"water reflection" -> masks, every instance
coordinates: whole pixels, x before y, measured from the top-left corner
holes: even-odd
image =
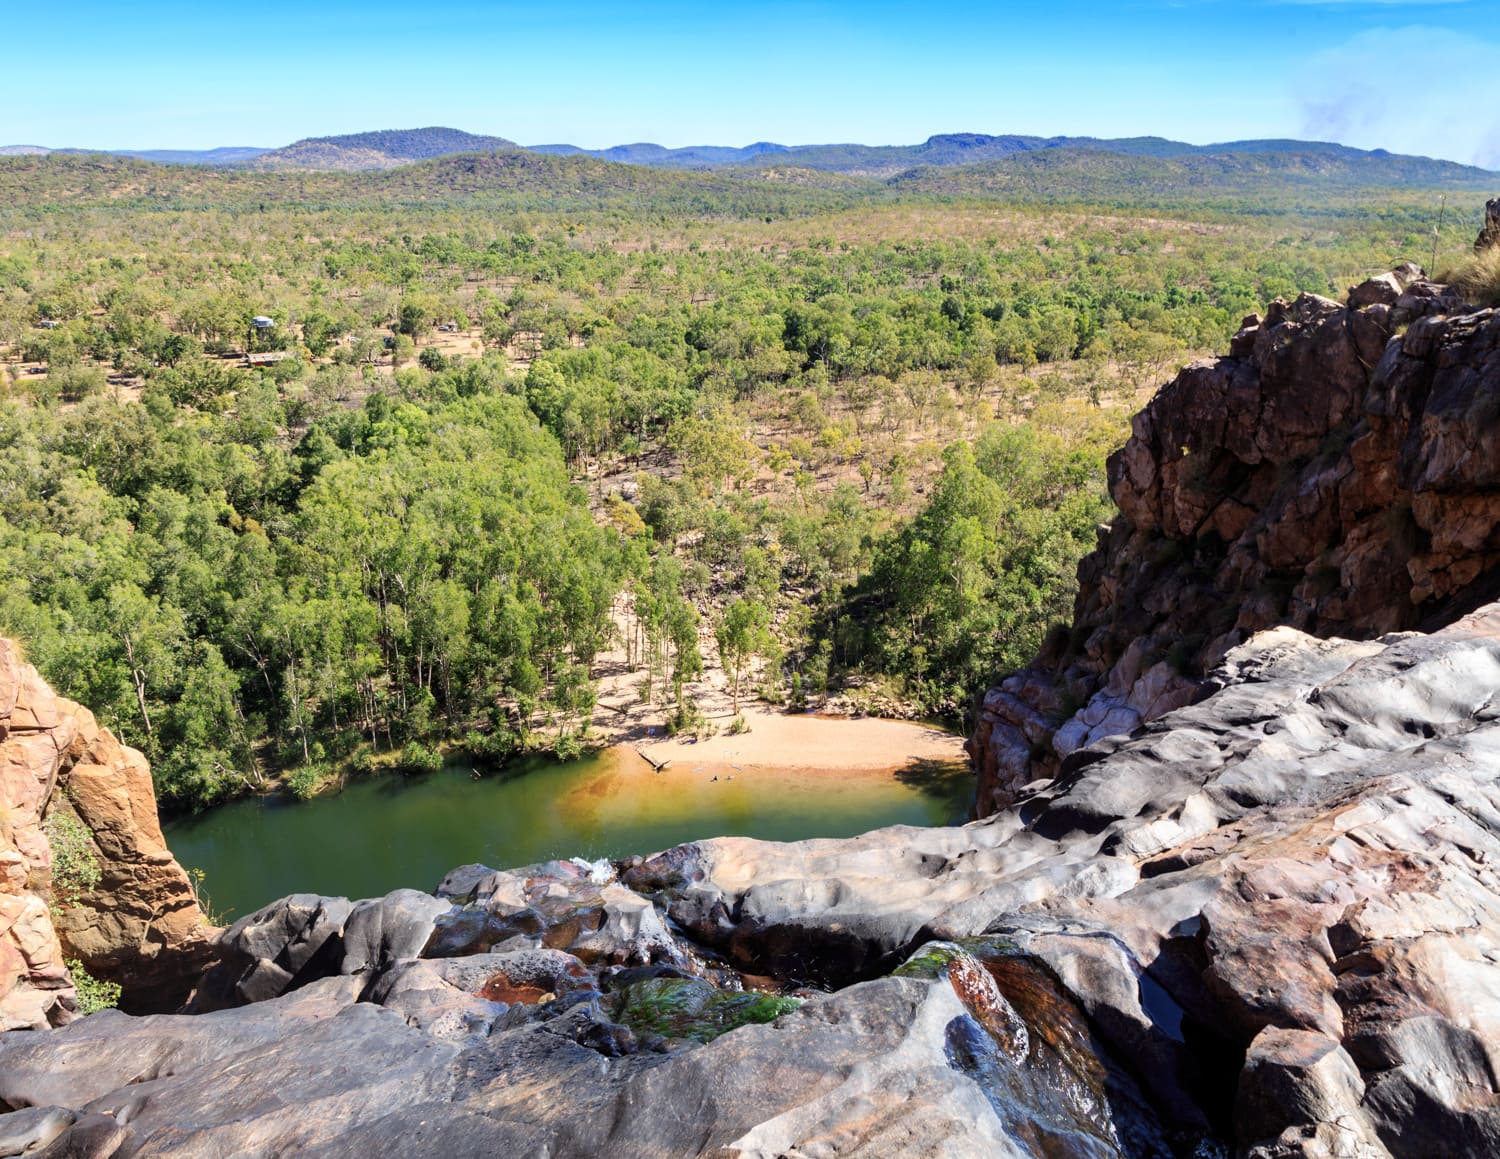
[[[349,785],[342,793],[299,805],[250,799],[166,825],[168,843],[183,865],[205,870],[207,892],[217,913],[236,916],[293,891],[360,897],[376,896],[402,886],[430,889],[455,865],[476,861],[500,867],[570,856],[618,858],[715,835],[741,835],[777,840],[849,836],[889,824],[936,825],[965,819],[973,781],[963,766],[919,761],[894,772],[840,772],[695,765],[683,761],[657,773],[631,750],[620,748],[564,764],[543,757],[516,763],[500,774],[477,779],[469,768],[454,766],[422,779],[389,775]]]

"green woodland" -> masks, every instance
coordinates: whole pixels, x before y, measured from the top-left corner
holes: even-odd
[[[588,743],[598,657],[622,646],[650,696],[692,726],[687,684],[717,658],[742,696],[796,705],[874,693],[961,724],[988,680],[1023,663],[1070,607],[1075,566],[1110,516],[1103,463],[1151,388],[1187,360],[1222,347],[1247,313],[1302,290],[1334,295],[1372,272],[1471,240],[1480,197],[1452,195],[1434,238],[1435,193],[1343,193],[1267,207],[1236,186],[1202,193],[1091,196],[1087,174],[1041,192],[981,173],[875,184],[840,175],[677,173],[551,157],[496,161],[499,156],[432,161],[377,175],[220,172],[97,158],[5,158],[0,171],[0,632],[20,639],[46,677],[150,757],[163,801],[188,810],[282,782],[305,795],[329,777],[387,764],[424,769],[458,748],[483,764],[538,746],[569,753]],[[286,355],[263,368],[244,365],[259,350]]]

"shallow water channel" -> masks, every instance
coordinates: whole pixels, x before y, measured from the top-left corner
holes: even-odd
[[[564,857],[619,858],[710,836],[738,835],[777,840],[849,836],[891,824],[938,825],[963,821],[974,785],[964,765],[915,764],[899,771],[866,772],[711,766],[678,762],[657,773],[631,749],[612,749],[570,762],[531,757],[482,778],[457,765],[425,777],[382,776],[349,784],[342,792],[303,803],[250,798],[164,825],[168,844],[182,865],[204,870],[206,896],[218,916],[233,918],[293,891],[371,898],[402,886],[430,890],[455,866],[475,861],[499,868]]]

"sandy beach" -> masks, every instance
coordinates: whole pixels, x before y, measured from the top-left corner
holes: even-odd
[[[891,823],[946,824],[962,818],[974,783],[965,763],[944,760],[909,760],[894,769],[788,765],[776,760],[761,764],[732,755],[691,752],[701,746],[687,745],[687,755],[656,768],[632,746],[615,746],[599,753],[591,768],[573,779],[557,800],[559,811],[582,829],[611,833],[677,824],[682,832],[660,833],[661,846],[690,838],[748,832],[769,839],[793,839],[819,830],[851,834]],[[808,818],[821,819],[810,830]],[[915,804],[926,798],[932,806]]]
[[[900,768],[966,762],[961,737],[915,722],[789,712],[746,695],[740,698],[738,708],[748,728],[744,733],[729,734],[736,710],[714,644],[705,626],[699,643],[704,662],[702,675],[684,689],[717,733],[703,740],[666,737],[666,703],[645,703],[640,692],[645,672],[630,663],[619,645],[598,657],[593,674],[598,681],[598,698],[591,722],[592,737],[608,746],[629,746],[657,767],[689,761],[694,765],[751,766],[806,770],[890,772]],[[623,636],[629,624],[623,599],[614,610]]]
[[[965,761],[962,738],[924,724],[869,718],[822,717],[810,714],[790,714],[758,704],[742,704],[742,714],[750,730],[733,736],[724,731],[696,743],[688,736],[637,745],[653,765],[665,762],[828,770],[891,770],[918,763],[952,763]]]

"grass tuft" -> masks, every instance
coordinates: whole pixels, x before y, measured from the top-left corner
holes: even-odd
[[[1467,260],[1449,273],[1446,280],[1463,294],[1466,300],[1483,307],[1500,306],[1500,247],[1488,249]]]

